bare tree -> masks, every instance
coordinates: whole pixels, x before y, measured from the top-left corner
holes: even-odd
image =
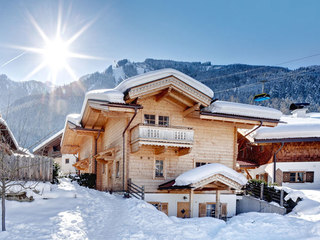
[[[30,189],[34,191],[39,182],[35,182],[27,181],[31,179],[26,178],[24,174],[29,171],[33,167],[40,164],[37,162],[29,164],[24,163],[24,164],[17,160],[10,149],[8,144],[0,141],[0,192],[2,200],[1,204],[2,208],[2,231],[6,231],[6,204],[5,200],[9,193],[12,194],[21,195],[25,190]]]

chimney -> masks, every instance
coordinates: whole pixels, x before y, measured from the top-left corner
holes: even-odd
[[[290,105],[290,109],[292,114],[295,118],[304,118],[306,117],[306,113],[308,109],[309,103],[293,103]]]

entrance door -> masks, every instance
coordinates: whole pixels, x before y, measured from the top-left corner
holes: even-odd
[[[190,216],[190,210],[189,206],[190,208],[189,202],[178,202],[177,205],[177,217],[184,218],[189,218]]]
[[[108,190],[111,191],[112,189],[112,164],[109,163],[107,166],[108,166]]]

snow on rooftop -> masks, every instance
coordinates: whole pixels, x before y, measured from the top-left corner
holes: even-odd
[[[214,113],[225,114],[240,116],[268,119],[279,120],[282,115],[282,113],[278,110],[271,108],[253,105],[247,104],[238,103],[223,101],[214,101],[210,106],[206,107],[203,111]]]
[[[196,183],[200,181],[210,177],[217,174],[220,174],[231,179],[232,180],[242,185],[244,185],[248,182],[245,176],[226,166],[222,164],[217,163],[213,163],[211,164],[207,164],[190,170],[178,176],[175,180],[175,186],[184,186]]]
[[[59,131],[50,137],[46,139],[38,145],[33,149],[33,152],[35,152],[39,150],[47,144],[50,143],[50,142],[58,137],[63,134],[64,129],[63,129]]]
[[[320,137],[320,119],[312,117],[303,117],[283,116],[280,120],[285,123],[281,123],[277,126],[273,128],[262,127],[256,131],[254,135],[254,139],[257,140],[281,139],[292,138],[309,138]]]
[[[129,89],[137,86],[157,80],[163,78],[170,76],[174,76],[189,85],[208,96],[212,98],[214,94],[212,90],[208,87],[200,82],[185,74],[181,72],[174,69],[166,68],[168,69],[163,69],[146,73],[136,76],[127,79],[122,82],[115,88],[119,91],[124,92]]]
[[[13,134],[7,124],[5,120],[0,116],[0,124],[4,125],[4,126],[7,130],[11,138],[13,143],[18,151],[19,148],[19,145]]]
[[[125,103],[124,98],[124,94],[121,92],[115,89],[97,89],[99,90],[94,90],[90,91],[85,94],[85,98],[83,103],[81,113],[81,117],[79,121],[79,123],[84,113],[88,100],[92,100],[105,101],[111,103],[118,103],[123,104]]]

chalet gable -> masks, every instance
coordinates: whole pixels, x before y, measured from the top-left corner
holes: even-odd
[[[138,98],[144,98],[152,96],[156,96],[156,102],[166,98],[174,102],[181,103],[189,107],[199,104],[205,107],[210,105],[213,95],[212,90],[203,84],[196,80],[178,71],[171,69],[162,69],[164,70],[154,71],[150,73],[140,75],[126,80],[119,84],[116,88],[118,90],[125,93],[125,99],[128,104]]]

